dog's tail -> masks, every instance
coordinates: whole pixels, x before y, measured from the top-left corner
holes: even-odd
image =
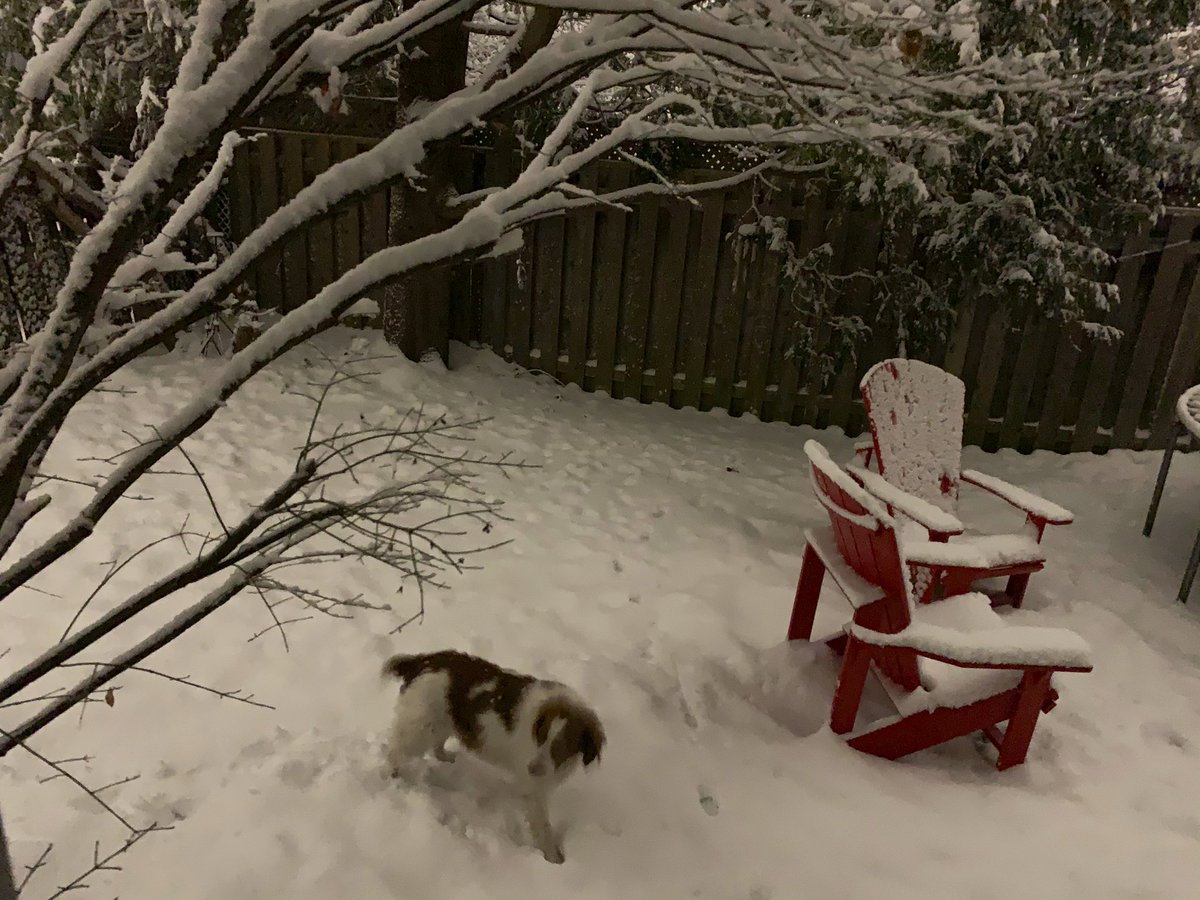
[[[382,668],[381,676],[394,678],[400,680],[405,686],[423,672],[423,664],[424,660],[422,656],[398,654],[388,659],[384,664]]]

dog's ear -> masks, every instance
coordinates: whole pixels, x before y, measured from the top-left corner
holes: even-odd
[[[605,740],[603,732],[593,726],[584,726],[581,731],[579,741],[579,749],[584,767],[600,759],[601,751]]]
[[[543,746],[549,738],[550,726],[554,715],[549,710],[543,710],[536,718],[533,725],[533,736],[538,746]]]

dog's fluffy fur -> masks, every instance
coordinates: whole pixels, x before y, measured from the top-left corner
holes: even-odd
[[[521,788],[532,834],[547,861],[560,863],[564,860],[560,843],[549,822],[547,805],[550,793],[582,764],[585,768],[598,760],[606,738],[598,716],[577,694],[565,685],[506,670],[484,659],[457,651],[447,650],[429,654],[392,656],[384,665],[383,674],[402,681],[386,752],[394,775],[400,775],[407,762],[432,752],[442,761],[453,761],[444,744],[453,735],[472,753],[512,774]]]

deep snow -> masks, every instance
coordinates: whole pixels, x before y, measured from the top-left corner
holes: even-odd
[[[495,417],[478,435],[478,450],[513,451],[543,468],[483,479],[514,519],[494,531],[514,541],[429,598],[425,622],[388,636],[415,608],[415,593],[352,565],[327,565],[314,579],[322,586],[393,601],[395,610],[289,626],[290,654],[274,633],[246,642],[271,622],[257,597],[239,598],[147,664],[224,689],[243,687],[277,711],[249,707],[147,676],[125,675],[113,704],[66,716],[36,739],[34,747],[53,758],[93,756],[70,769],[93,785],[142,774],[104,795],[138,822],[175,820],[175,831],[149,836],[121,861],[126,871],[92,878],[87,896],[142,898],[395,898],[785,900],[850,897],[1200,897],[1200,596],[1186,609],[1173,600],[1198,518],[1200,458],[1177,455],[1152,539],[1139,534],[1160,454],[1057,455],[966,452],[963,463],[1037,492],[1073,510],[1076,524],[1049,530],[1049,567],[1032,581],[1024,610],[1004,612],[1011,623],[1068,626],[1096,651],[1095,673],[1059,676],[1063,700],[1039,725],[1026,766],[999,774],[967,738],[896,764],[860,756],[823,729],[836,670],[823,649],[782,646],[802,548],[802,530],[825,522],[810,485],[802,444],[815,436],[846,462],[852,443],[839,434],[609,400],[518,371],[489,354],[456,346],[453,371],[388,360],[380,376],[337,401],[341,418],[424,402],[427,410]],[[423,790],[404,790],[384,779],[378,746],[394,691],[377,674],[387,654],[453,646],[572,684],[598,707],[610,737],[602,765],[562,789],[551,815],[567,825],[564,866],[544,863],[492,773],[468,761],[430,766]],[[23,590],[0,605],[0,650],[6,672],[57,637],[108,561],[205,508],[193,480],[163,476],[152,485],[155,502],[124,501],[80,552],[36,582],[63,599]],[[224,505],[254,498],[285,473],[304,426],[305,402],[280,391],[310,373],[312,353],[303,347],[250,383],[194,444]],[[31,881],[29,896],[41,898],[89,863],[94,839],[111,848],[120,832],[95,803],[18,751],[0,762],[0,799],[17,867],[31,864],[53,840],[49,863]],[[61,475],[88,476],[99,467],[74,460],[128,446],[121,428],[168,413],[196,394],[212,363],[177,352],[140,361],[120,381],[137,395],[100,394],[77,412],[49,464]],[[1020,522],[997,500],[964,485],[960,515],[969,525],[1010,532]],[[817,625],[836,624],[842,601],[827,587]],[[97,611],[135,582],[124,573],[96,601]],[[151,575],[180,550],[146,556],[138,574]],[[334,352],[358,338],[343,330],[321,341]],[[180,608],[177,602],[135,629],[137,638]],[[61,500],[78,502],[85,489],[57,484]],[[53,506],[37,533],[57,523]]]

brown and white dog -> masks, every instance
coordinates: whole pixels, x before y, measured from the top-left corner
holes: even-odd
[[[598,761],[606,738],[598,717],[579,695],[562,684],[507,670],[481,658],[450,649],[428,654],[392,656],[384,665],[383,674],[402,681],[387,747],[387,757],[394,776],[399,776],[406,763],[432,752],[442,761],[454,760],[444,745],[452,735],[478,757],[501,768],[515,778],[522,792],[531,833],[548,862],[564,862],[560,841],[548,821],[548,795],[577,768]]]

